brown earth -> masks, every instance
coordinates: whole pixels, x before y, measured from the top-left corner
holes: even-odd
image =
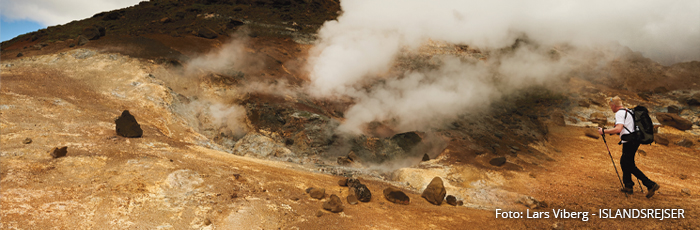
[[[629,198],[621,193],[603,141],[584,137],[582,128],[549,126],[548,140],[538,147],[550,159],[523,169],[488,167],[480,169],[473,175],[458,175],[465,177],[478,177],[479,173],[501,175],[503,184],[493,186],[512,195],[496,198],[494,205],[487,209],[470,208],[469,204],[479,201],[479,197],[465,197],[465,206],[433,205],[420,197],[420,192],[390,181],[367,177],[360,178],[374,194],[371,202],[345,206],[341,214],[326,213],[320,217],[316,216],[323,202],[309,197],[304,191],[308,187],[326,188],[327,193],[347,197],[347,189],[336,184],[341,177],[321,173],[312,165],[263,160],[236,156],[209,148],[208,141],[167,110],[172,98],[158,80],[150,80],[146,73],[158,71],[159,65],[139,62],[124,56],[97,53],[88,61],[71,58],[72,52],[62,56],[35,56],[36,62],[15,62],[9,67],[3,62],[1,98],[1,129],[1,228],[38,229],[54,228],[79,229],[193,228],[204,229],[221,228],[230,229],[271,228],[294,229],[460,229],[474,227],[488,229],[552,228],[555,224],[567,228],[598,228],[691,229],[700,227],[698,205],[698,150],[676,146],[642,146],[647,156],[637,156],[637,165],[650,177],[662,186],[657,195],[648,200],[637,190]],[[599,209],[644,208],[679,208],[685,210],[686,219],[599,219],[593,216],[587,223],[577,219],[555,219],[551,213],[549,219],[496,219],[494,207],[509,211],[526,211],[525,205],[517,204],[518,194],[528,195],[547,203],[548,207],[529,211],[549,211],[559,209],[597,213]],[[130,139],[116,136],[113,121],[125,109],[129,109],[144,130],[143,138]],[[384,188],[399,185],[411,199],[410,205],[398,205],[387,201],[380,195]],[[68,146],[68,157],[52,159],[47,151],[56,146]],[[607,138],[617,162],[620,150],[615,136]],[[76,67],[58,68],[49,64],[55,57]],[[90,69],[89,66],[102,66],[109,61],[124,63],[101,69]],[[528,155],[520,154],[509,160],[527,160]],[[680,193],[683,187],[691,190],[691,196]],[[34,139],[30,145],[21,143],[27,137]]]

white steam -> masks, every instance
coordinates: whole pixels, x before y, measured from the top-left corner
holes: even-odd
[[[309,92],[318,97],[350,96],[357,102],[345,114],[346,119],[340,130],[359,133],[363,124],[373,121],[392,121],[399,131],[426,128],[448,120],[470,109],[486,105],[495,97],[506,91],[550,81],[565,74],[590,58],[574,52],[580,48],[594,48],[609,44],[620,44],[662,63],[695,60],[700,60],[700,1],[550,1],[546,0],[526,1],[485,1],[442,0],[424,1],[396,0],[375,1],[363,0],[341,1],[343,13],[336,21],[328,21],[319,32],[319,43],[313,48],[308,68],[311,80]],[[487,51],[492,51],[513,45],[516,39],[525,37],[539,45],[519,47],[508,55],[495,55],[493,51],[486,62],[467,61],[452,57],[437,57],[440,67],[395,74],[391,71],[398,57],[405,54],[404,50],[415,52],[430,39],[456,44],[464,44]],[[557,45],[572,47],[569,53],[560,53],[558,57],[552,57],[550,50]]]

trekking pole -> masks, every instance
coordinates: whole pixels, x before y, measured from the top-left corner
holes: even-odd
[[[605,138],[605,134],[602,134],[602,137],[606,146],[607,149],[615,170],[620,183],[623,189],[624,187],[624,185],[621,179],[620,178],[619,173],[614,163],[614,160],[612,156],[608,146]]]

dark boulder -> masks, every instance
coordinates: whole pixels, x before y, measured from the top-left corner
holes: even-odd
[[[390,188],[386,188],[383,192],[385,198],[389,201],[393,203],[405,205],[408,205],[410,202],[410,198],[402,191],[392,187],[388,187]]]
[[[81,46],[87,44],[89,41],[89,39],[81,35],[80,37],[79,35],[78,41],[78,45]]]
[[[668,113],[677,114],[679,114],[681,110],[681,108],[680,107],[675,105],[670,105],[672,106],[668,106],[667,109]]]
[[[677,115],[678,114],[666,113],[658,113],[657,112],[656,117],[659,122],[664,125],[673,127],[680,130],[688,130],[692,129],[692,122]]]
[[[18,53],[16,57],[20,57],[24,56],[23,53],[19,52],[21,53]]]
[[[403,133],[397,134],[391,137],[392,142],[393,141],[406,152],[410,152],[410,150],[422,141],[422,138],[415,132],[405,132],[407,133]]]
[[[334,195],[331,195],[329,200],[323,203],[323,209],[330,211],[334,213],[342,212],[344,207],[341,200],[337,195],[333,194]]]
[[[65,157],[67,154],[67,146],[62,146],[64,147],[54,147],[50,152],[50,154],[52,158],[56,158]]]
[[[448,195],[445,200],[446,200],[446,203],[450,205],[455,206],[457,205],[457,201],[456,197],[455,197],[452,195]]]
[[[422,161],[429,161],[430,160],[430,156],[429,158],[428,154],[424,154],[423,159],[422,157]]]
[[[343,187],[347,187],[348,186],[347,182],[348,184],[348,178],[342,178],[344,179],[340,179],[338,182],[338,185]]]
[[[89,40],[95,40],[99,38],[100,37],[100,33],[99,29],[93,26],[88,26],[90,27],[85,27],[82,31],[81,35],[88,39]]]
[[[429,184],[423,192],[421,196],[422,197],[424,198],[429,202],[436,205],[441,205],[445,197],[446,193],[446,192],[442,179],[439,177],[435,177]]]
[[[687,99],[686,102],[688,105],[695,106],[700,105],[700,93],[696,93]]]
[[[116,131],[118,135],[131,138],[137,137],[141,137],[144,131],[140,127],[134,116],[131,115],[128,110],[124,110],[119,118],[115,119],[116,127]]]
[[[317,199],[323,199],[325,196],[325,189],[317,188],[312,188],[309,192],[310,197]]]
[[[358,200],[362,202],[369,202],[371,199],[371,193],[369,189],[363,184],[355,184],[355,185],[351,187],[351,193],[354,193]]]
[[[501,166],[505,164],[506,162],[506,158],[501,156],[502,157],[497,157],[490,160],[489,163],[492,165],[497,166]]]
[[[202,28],[200,28],[197,32],[197,36],[209,39],[213,39],[218,37],[218,33],[217,33],[211,29],[204,27]]]

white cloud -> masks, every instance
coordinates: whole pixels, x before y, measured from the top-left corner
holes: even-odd
[[[26,20],[35,21],[45,26],[50,26],[68,23],[74,20],[79,20],[91,17],[96,13],[118,9],[138,4],[142,0],[2,0],[2,7],[0,7],[0,13],[4,19],[9,21],[16,20]]]

